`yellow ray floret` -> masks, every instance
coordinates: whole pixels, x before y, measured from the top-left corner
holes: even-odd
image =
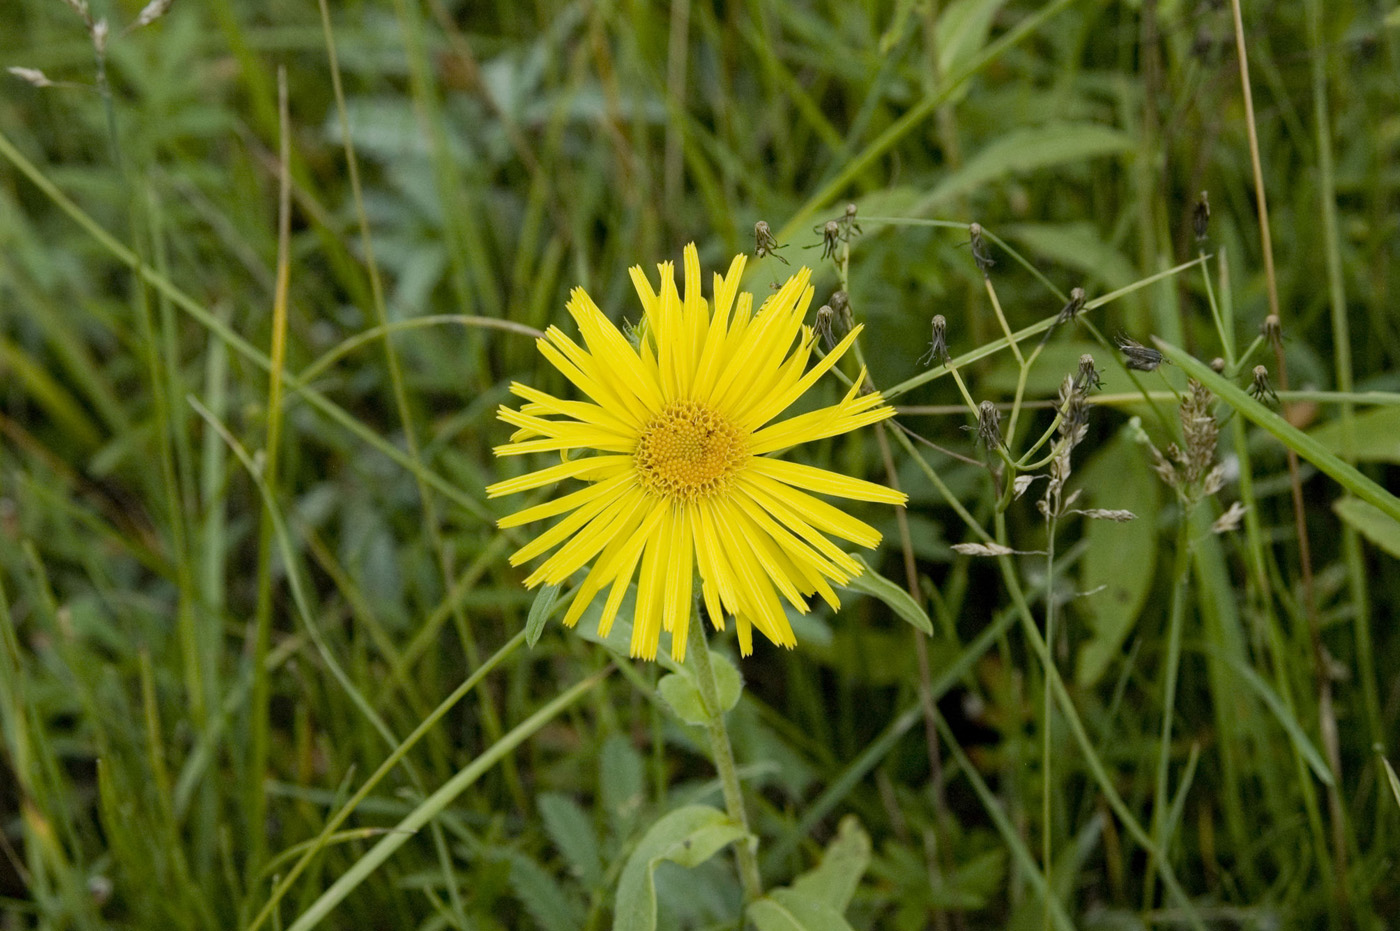
[[[634,580],[637,585],[630,646],[632,655],[654,660],[662,634],[669,632],[671,655],[681,661],[697,597],[717,630],[733,615],[742,654],[751,653],[754,629],[780,647],[797,643],[786,610],[806,613],[813,595],[839,608],[833,585],[845,585],[863,570],[830,536],[869,548],[879,543],[878,531],[814,495],[902,505],[904,494],[871,482],[775,457],[784,449],[877,423],[894,413],[880,395],[851,388],[837,404],[780,419],[854,343],[861,330],[856,326],[823,360],[807,366],[816,339],[804,320],[813,296],[809,269],[800,269],[754,312],[752,295],[738,290],[746,259],[737,255],[725,275],[714,274],[709,300],[704,296],[698,252],[692,243],[683,253],[683,285],[678,288],[672,263],[662,263],[656,288],[638,266],[630,274],[643,309],[639,340],[631,343],[580,288],[573,291],[567,305],[583,344],[553,326],[536,345],[585,398],[567,401],[517,382],[510,390],[525,402],[517,409],[501,407],[499,418],[517,429],[498,457],[557,451],[564,462],[487,487],[490,498],[577,479],[584,487],[505,516],[499,526],[512,527],[547,518],[562,519],[511,555],[512,566],[542,558],[525,585],[558,584],[587,568],[564,617],[572,627],[606,589],[598,630],[606,637]]]

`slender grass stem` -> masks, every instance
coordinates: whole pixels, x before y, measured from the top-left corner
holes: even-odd
[[[389,325],[385,294],[362,190],[357,157],[350,130],[348,113],[327,0],[318,0],[338,116],[366,268],[369,274],[373,309],[378,327],[383,331]],[[396,409],[404,435],[408,456],[415,464],[423,461],[399,356],[386,332],[382,344]],[[414,473],[425,525],[445,591],[450,589],[454,573],[451,556],[443,538],[435,496],[419,470]],[[454,603],[453,618],[469,666],[480,666],[479,649],[467,613]],[[493,696],[483,695],[482,720],[487,741],[498,741],[502,734],[500,716]],[[528,803],[513,760],[507,758],[502,771],[520,809],[528,809]],[[431,97],[418,67],[412,74],[415,99],[422,105]],[[395,4],[410,41],[416,39],[417,19],[414,14],[410,25],[408,8],[401,2]],[[457,914],[465,921],[465,914],[455,882],[447,886]],[[434,152],[436,161],[446,143],[434,136]],[[449,234],[456,229],[457,220],[448,219]],[[465,272],[459,269],[454,281],[465,280]],[[453,193],[458,191],[454,183],[443,181]],[[459,284],[459,297],[464,297],[465,284]],[[450,251],[455,263],[460,252],[454,249]],[[424,56],[409,56],[412,62],[420,62]],[[482,289],[494,295],[494,286]],[[441,125],[430,120],[438,131]]]
[[[1182,635],[1190,576],[1189,516],[1183,506],[1176,537],[1172,594],[1168,614],[1167,649],[1163,659],[1163,674],[1162,719],[1158,750],[1152,821],[1153,840],[1158,852],[1163,856],[1167,855],[1168,810],[1170,805],[1169,784],[1169,770],[1171,758],[1171,745],[1181,653]],[[1144,876],[1144,909],[1150,908],[1155,891],[1156,872],[1148,868]]]
[[[257,560],[257,588],[251,656],[253,679],[249,713],[250,734],[249,773],[245,787],[245,808],[250,836],[249,877],[261,869],[266,855],[266,798],[264,792],[269,749],[269,725],[270,688],[266,660],[271,645],[274,532],[270,513],[264,510],[260,527]],[[290,132],[285,69],[278,69],[279,154],[278,247],[272,321],[267,411],[268,415],[264,446],[263,476],[271,498],[276,496],[282,417],[282,374],[285,368],[288,292],[290,277]]]
[[[1055,783],[1052,776],[1054,705],[1050,671],[1043,676],[1042,715],[1042,808],[1041,812],[1042,868],[1046,881],[1046,888],[1044,892],[1043,927],[1048,931],[1052,924],[1054,891],[1053,882],[1053,814],[1052,805]],[[1045,638],[1050,650],[1049,663],[1054,664],[1057,600],[1054,588],[1057,522],[1053,509],[1046,508],[1046,574],[1047,584],[1045,600]]]

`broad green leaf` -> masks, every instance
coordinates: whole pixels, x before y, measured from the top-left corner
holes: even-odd
[[[1066,163],[1082,163],[1094,158],[1130,152],[1136,143],[1130,133],[1093,123],[1052,123],[1046,125],[1014,129],[1002,135],[966,161],[962,168],[950,174],[921,200],[914,215],[920,215],[959,196],[1008,177]]]
[[[538,641],[558,599],[560,585],[546,585],[541,587],[532,604],[527,618],[526,635],[526,645],[532,648]]]
[[[862,574],[852,579],[843,589],[873,596],[883,602],[902,618],[929,636],[933,636],[933,627],[925,611],[905,590],[878,573],[866,563],[860,554],[852,553],[851,555],[863,568]]]
[[[658,692],[679,718],[689,724],[696,725],[705,725],[711,720],[711,716],[705,707],[700,690],[692,677],[684,673],[670,673],[661,678],[657,687]]]
[[[654,872],[660,863],[668,860],[690,869],[704,862],[723,847],[736,841],[744,842],[747,833],[723,812],[710,807],[697,805],[681,808],[659,819],[645,834],[623,868],[618,888],[613,931],[654,931],[657,925],[657,904]]]
[[[1024,223],[998,228],[997,232],[1005,239],[1016,241],[1042,257],[1079,272],[1083,277],[1082,283],[1099,282],[1111,289],[1123,287],[1135,281],[1139,276],[1131,262],[1105,238],[1101,231],[1091,221],[1055,224]]]
[[[872,845],[870,837],[854,815],[847,815],[840,823],[837,835],[828,845],[820,865],[797,878],[791,885],[793,892],[828,905],[840,915],[847,908],[858,884],[870,862]]]
[[[852,927],[839,912],[829,904],[792,889],[781,888],[773,891],[747,908],[746,915],[760,931],[852,931]]]
[[[702,725],[709,723],[712,716],[705,707],[699,686],[695,679],[696,670],[688,663],[682,672],[669,674],[663,677],[658,684],[658,690],[662,697],[681,718],[689,724]],[[722,715],[735,707],[742,692],[743,681],[739,671],[729,659],[721,654],[710,650],[709,655],[716,680],[717,696],[720,706],[717,712]]]
[[[573,799],[559,793],[543,793],[536,800],[546,831],[555,845],[583,884],[591,888],[602,884],[603,873],[599,853],[597,836],[591,819]]]
[[[1161,485],[1136,444],[1122,432],[1077,472],[1076,486],[1087,490],[1093,507],[1131,510],[1139,519],[1122,523],[1105,520],[1085,520],[1083,527],[1086,550],[1080,565],[1079,590],[1088,593],[1074,601],[1074,608],[1083,615],[1090,635],[1076,654],[1075,682],[1090,687],[1098,681],[1120,651],[1145,602],[1153,582],[1157,551],[1157,518]]]
[[[630,834],[633,825],[645,802],[643,761],[628,739],[620,735],[614,735],[604,743],[600,763],[600,794],[602,803],[612,823],[617,837],[625,838]]]
[[[720,714],[726,713],[734,708],[742,694],[744,682],[740,671],[728,657],[715,651],[710,651],[711,664],[716,680],[717,699],[719,703]]]
[[[986,45],[993,19],[1006,0],[954,0],[941,10],[936,25],[936,41],[940,65],[944,75],[957,71]],[[950,101],[956,101],[966,94],[969,84],[965,83],[950,97]]]
[[[1358,461],[1400,463],[1400,406],[1379,407],[1356,415],[1353,420],[1352,453]],[[1346,455],[1342,420],[1334,419],[1308,432],[1309,436],[1328,450],[1340,456]]]
[[[1400,523],[1366,502],[1347,497],[1335,501],[1332,507],[1339,517],[1375,546],[1396,558],[1400,558]]]

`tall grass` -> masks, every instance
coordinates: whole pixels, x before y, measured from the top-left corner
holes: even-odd
[[[791,266],[812,265],[819,305],[867,326],[857,353],[898,410],[897,425],[814,444],[809,461],[908,491],[907,513],[858,508],[886,537],[860,593],[795,621],[798,649],[757,648],[728,721],[765,896],[747,915],[756,927],[1385,927],[1400,914],[1400,676],[1399,329],[1396,324],[1400,21],[1371,3],[1232,5],[1212,2],[544,3],[152,4],[18,0],[0,13],[0,65],[10,68],[0,112],[0,928],[635,927],[662,835],[699,839],[654,874],[659,927],[735,927],[743,920],[740,875],[720,850],[735,840],[700,728],[676,714],[660,669],[554,623],[505,558],[527,535],[494,527],[510,505],[485,498],[509,429],[492,418],[513,380],[570,395],[532,344],[581,284],[615,320],[640,317],[625,269],[672,258],[694,239],[707,269],[754,248],[754,222],[767,221]],[[1081,431],[1060,388],[1088,353],[1099,375]],[[745,286],[761,297],[793,267],[755,260]],[[824,245],[822,226],[850,204],[860,227]],[[1166,360],[1129,369],[1119,335]],[[924,355],[934,314],[945,317],[947,352]],[[858,372],[845,366],[816,394],[833,399]]]

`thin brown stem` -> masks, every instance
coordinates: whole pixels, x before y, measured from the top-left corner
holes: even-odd
[[[1298,547],[1304,611],[1308,621],[1320,715],[1319,726],[1335,781],[1327,790],[1333,849],[1333,891],[1340,914],[1347,911],[1345,819],[1340,797],[1340,756],[1330,676],[1320,630],[1298,457],[1292,447],[1286,447],[1287,462]],[[1282,325],[1267,204],[1249,74],[1240,0],[1231,0],[1240,73],[1265,268],[1267,293],[1271,315]],[[1288,391],[1289,381],[1281,340],[1273,339],[1273,345],[1279,390]],[[1289,419],[1290,406],[1286,402],[1283,407],[1284,419]]]

